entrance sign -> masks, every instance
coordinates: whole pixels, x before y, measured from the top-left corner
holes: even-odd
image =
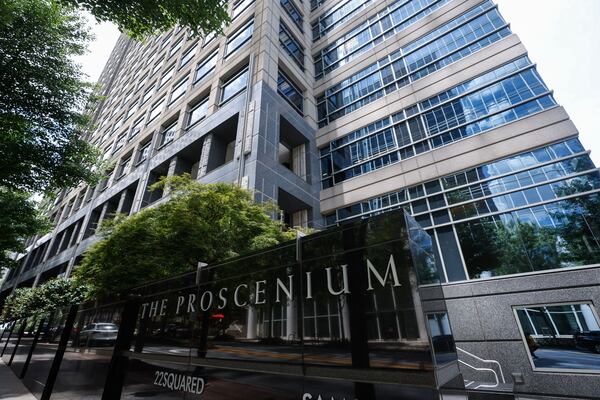
[[[231,259],[215,265],[205,265],[195,272],[134,288],[131,299],[112,304],[82,304],[10,323],[0,335],[0,354],[38,398],[48,399],[54,394],[72,398],[107,399],[151,397],[166,399],[340,400],[439,399],[449,395],[454,399],[465,398],[451,329],[429,236],[402,210],[339,226],[261,251]]]
[[[429,236],[409,217],[400,211],[347,224],[301,238],[298,245],[292,242],[202,268],[198,274],[188,274],[139,288],[135,291],[141,296],[134,340],[125,355],[130,361],[121,398],[154,393],[159,389],[165,398],[179,398],[185,392],[186,398],[321,399],[438,399],[444,389],[460,382],[455,350]],[[202,383],[200,392],[187,388],[188,377]]]

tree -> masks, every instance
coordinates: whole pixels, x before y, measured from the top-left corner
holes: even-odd
[[[127,32],[130,36],[139,39],[154,34],[166,31],[177,25],[188,28],[195,34],[207,34],[221,31],[223,24],[229,22],[229,17],[227,8],[228,2],[224,0],[163,0],[159,1],[151,0],[59,0],[61,3],[89,10],[99,21],[109,21],[115,23],[121,31]]]
[[[60,308],[79,303],[85,299],[87,288],[71,279],[57,278],[48,281],[40,286],[33,288],[17,288],[6,300],[1,319],[5,321],[27,317],[34,315],[39,315]]]
[[[103,297],[124,292],[130,288],[148,281],[161,279],[195,269],[199,261],[211,263],[254,250],[265,248],[295,237],[295,231],[284,232],[282,224],[269,218],[268,213],[274,211],[273,205],[254,203],[251,193],[234,185],[224,183],[204,185],[192,180],[188,175],[163,179],[153,187],[170,191],[171,200],[153,208],[146,209],[126,218],[118,217],[102,226],[99,234],[103,238],[87,251],[81,264],[74,272],[74,277],[91,288],[91,294]]]
[[[7,0],[0,2],[0,209],[4,210],[0,222],[0,229],[3,233],[0,242],[0,267],[12,265],[7,252],[22,252],[24,238],[50,226],[40,215],[29,198],[34,193],[45,194],[76,185],[82,181],[94,181],[96,177],[93,168],[98,158],[98,152],[84,140],[82,133],[89,123],[82,111],[89,97],[90,87],[84,81],[79,66],[73,61],[73,57],[83,53],[90,38],[84,20],[72,11],[49,0]]]

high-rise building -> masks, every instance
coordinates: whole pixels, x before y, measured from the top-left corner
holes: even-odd
[[[88,137],[115,165],[109,177],[95,187],[81,186],[61,193],[48,213],[56,225],[51,234],[31,239],[19,269],[11,272],[0,293],[5,298],[14,287],[36,285],[58,275],[69,275],[86,248],[96,240],[95,227],[116,213],[130,214],[168,199],[168,194],[146,189],[162,176],[186,173],[201,182],[233,182],[253,191],[258,201],[271,200],[280,206],[286,224],[319,228],[403,207],[432,237],[463,375],[470,386],[531,395],[586,397],[598,396],[600,339],[582,340],[583,333],[600,331],[597,307],[600,302],[600,175],[578,138],[577,129],[544,82],[520,40],[491,0],[238,0],[230,5],[232,21],[222,36],[190,37],[186,30],[176,29],[143,43],[120,37],[100,79],[103,100],[93,114],[97,129]],[[373,330],[371,340],[386,340],[379,328]],[[401,321],[397,321],[399,340],[402,336]]]

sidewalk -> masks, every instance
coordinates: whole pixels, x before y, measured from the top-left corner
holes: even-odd
[[[9,367],[5,365],[1,358],[0,361],[0,400],[37,400],[22,383],[12,371]]]

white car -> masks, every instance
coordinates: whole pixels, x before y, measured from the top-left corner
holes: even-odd
[[[115,343],[119,328],[116,324],[110,323],[95,323],[85,326],[84,328],[80,333],[79,343],[83,346],[89,346],[110,345]]]

